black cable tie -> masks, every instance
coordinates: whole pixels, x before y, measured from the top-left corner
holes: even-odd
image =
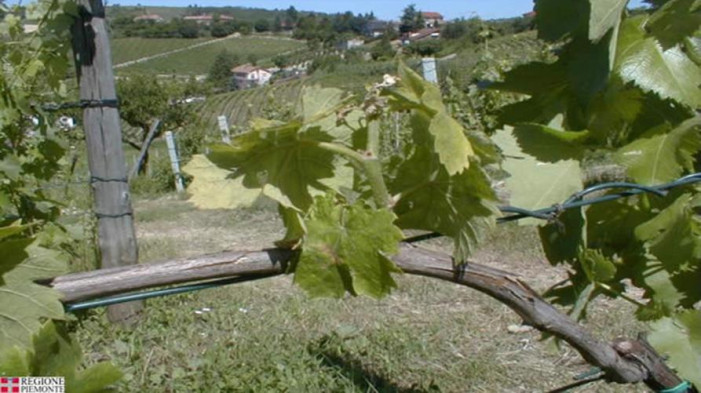
[[[89,100],[83,99],[77,102],[71,102],[58,104],[50,103],[41,105],[41,109],[48,112],[70,109],[83,108],[81,109],[90,108],[101,108],[105,107],[112,108],[119,108],[119,101],[116,99],[91,99]],[[32,105],[35,107],[37,105]]]
[[[127,216],[133,216],[133,212],[129,211],[130,212],[126,212],[118,214],[104,214],[96,212],[94,213],[96,218],[121,218]]]
[[[126,178],[103,178],[95,176],[91,176],[90,179],[90,184],[93,184],[99,182],[115,182],[128,183],[128,179]]]

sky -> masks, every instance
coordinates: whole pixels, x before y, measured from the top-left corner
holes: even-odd
[[[519,16],[533,9],[533,0],[281,0],[118,0],[108,0],[108,4],[155,6],[186,6],[190,4],[196,4],[200,6],[236,6],[271,9],[286,9],[292,5],[298,10],[333,13],[351,11],[355,14],[373,11],[376,17],[386,20],[397,20],[406,6],[413,3],[420,11],[433,11],[441,13],[447,20],[477,16],[483,19],[492,19]],[[631,0],[630,6],[636,7],[641,4],[643,0]]]

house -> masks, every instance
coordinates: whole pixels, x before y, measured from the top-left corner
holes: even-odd
[[[146,15],[141,15],[134,18],[133,19],[134,22],[141,22],[139,21],[148,22],[152,22],[159,23],[164,21],[164,18],[159,15],[155,14],[144,14]]]
[[[426,28],[434,28],[438,26],[443,23],[444,20],[443,15],[437,12],[421,12],[423,19],[424,19]]]
[[[364,45],[364,40],[355,38],[357,39],[349,39],[340,41],[336,46],[338,50],[349,50]]]
[[[263,85],[269,82],[269,81],[273,74],[269,70],[248,64],[244,64],[236,67],[232,69],[233,78],[236,89],[245,89]]]
[[[205,25],[210,25],[218,18],[219,21],[231,21],[235,19],[230,16],[224,15],[220,15],[217,17],[211,14],[206,14],[202,15],[187,16],[183,17],[183,20],[188,21],[193,21],[198,24]]]

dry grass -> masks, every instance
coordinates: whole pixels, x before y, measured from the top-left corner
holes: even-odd
[[[364,298],[348,298],[342,301],[308,298],[293,285],[289,276],[150,301],[143,323],[131,332],[105,324],[101,311],[93,312],[83,320],[79,334],[90,360],[109,358],[126,370],[126,381],[120,391],[176,391],[225,392],[233,391],[348,392],[540,392],[570,383],[573,376],[590,369],[566,344],[559,350],[550,342],[540,341],[538,332],[508,333],[507,326],[520,323],[519,318],[505,306],[474,290],[425,278],[401,276],[399,289],[381,301]],[[199,211],[176,199],[137,202],[137,229],[143,261],[214,252],[226,249],[250,249],[270,246],[282,233],[281,221],[268,209],[237,211]],[[481,263],[518,272],[522,279],[541,289],[563,278],[563,271],[549,268],[542,256],[533,230],[502,225],[474,257]],[[596,303],[587,325],[603,338],[634,334],[640,327],[628,319],[631,310],[623,303],[602,300]],[[633,392],[643,388],[609,386],[599,383],[575,391],[582,392]],[[449,249],[450,245],[442,239],[429,242],[425,247]],[[212,311],[195,313],[206,306]]]

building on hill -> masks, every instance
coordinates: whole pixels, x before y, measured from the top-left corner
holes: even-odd
[[[425,27],[428,28],[434,28],[438,26],[443,23],[444,20],[443,15],[437,12],[432,12],[428,11],[430,12],[421,12],[422,15],[425,22]]]
[[[214,15],[210,14],[206,14],[202,15],[188,16],[183,17],[183,20],[190,21],[194,21],[198,24],[205,25],[211,25],[216,19]],[[231,21],[235,19],[231,16],[223,15],[219,15],[218,18],[219,21]]]
[[[140,15],[134,18],[133,19],[134,22],[138,22],[142,21],[146,22],[150,21],[158,23],[162,22],[166,19],[157,14],[146,14],[144,15]]]
[[[272,74],[269,70],[249,64],[245,64],[236,67],[231,70],[236,89],[246,89],[266,84],[270,81]]]

